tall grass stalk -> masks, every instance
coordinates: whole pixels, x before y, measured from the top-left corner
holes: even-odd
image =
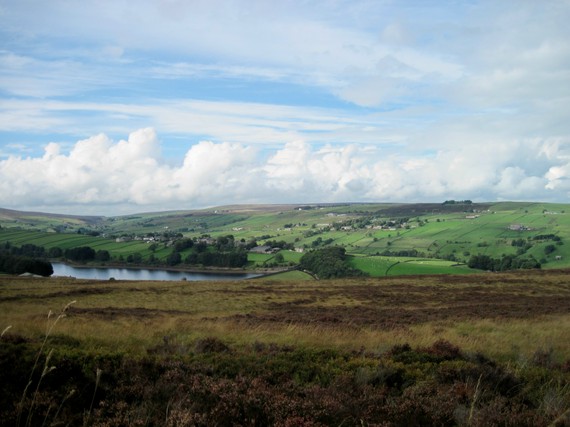
[[[57,419],[58,416],[62,408],[66,401],[74,395],[76,391],[75,389],[71,389],[70,391],[64,398],[60,404],[52,420],[51,426],[52,425],[53,425]],[[46,416],[43,425],[45,425],[48,417],[46,413]]]
[[[482,375],[480,375],[478,379],[476,387],[474,393],[473,399],[471,403],[467,425],[469,426],[471,425],[474,412],[476,403],[479,397],[480,393],[479,388],[481,383]]]
[[[53,353],[53,348],[48,354],[45,361],[43,370],[39,380],[38,381],[28,412],[28,418],[27,416],[26,426],[31,425],[31,422],[33,413],[33,409],[39,390],[42,381],[45,376],[57,368],[54,366],[49,366],[50,361]]]
[[[0,337],[3,337],[8,330],[12,328],[12,326],[10,325],[8,326],[4,329],[0,335]]]
[[[94,390],[92,398],[90,405],[90,407],[84,422],[84,426],[85,426],[89,425],[89,422],[91,415],[94,402],[100,379],[102,373],[101,369],[97,368],[96,373],[96,381]]]
[[[51,333],[56,324],[67,315],[65,313],[72,304],[76,303],[75,299],[66,305],[55,319],[51,322],[50,322],[53,312],[49,309],[46,326],[46,330],[43,341],[38,352],[27,383],[22,395],[18,408],[18,412],[17,425],[20,426],[22,412],[27,392],[33,381],[33,377],[41,357],[44,351],[44,348]],[[47,364],[52,353],[51,351],[46,360],[44,368],[36,389],[35,397],[39,388],[39,385],[44,376],[53,369],[46,371]],[[30,414],[34,401],[32,400],[29,413]],[[31,421],[29,414],[26,425]]]

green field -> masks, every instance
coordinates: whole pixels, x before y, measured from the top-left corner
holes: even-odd
[[[353,267],[358,268],[373,277],[405,275],[440,274],[471,274],[478,271],[469,268],[465,265],[450,261],[435,259],[412,258],[408,257],[359,256],[351,258],[350,263]]]
[[[18,217],[14,212],[0,214],[0,244],[8,242],[16,246],[30,243],[47,247],[59,247],[63,249],[80,246],[90,246],[97,250],[108,250],[115,259],[137,253],[145,260],[151,255],[149,244],[140,240],[118,243],[115,238],[126,235],[136,239],[151,234],[173,233],[188,237],[233,235],[236,241],[248,242],[254,240],[261,245],[268,241],[285,241],[300,250],[310,250],[333,245],[344,246],[348,254],[355,256],[354,265],[374,276],[383,276],[390,267],[389,274],[448,274],[470,272],[464,267],[455,265],[467,262],[472,255],[487,255],[496,259],[506,255],[516,255],[521,248],[513,245],[513,241],[524,240],[527,244],[519,257],[533,257],[541,263],[543,269],[558,268],[570,268],[570,205],[562,204],[500,202],[459,206],[436,204],[348,204],[299,206],[289,205],[229,206],[196,211],[153,213],[108,218],[98,217],[86,218],[22,214]],[[273,255],[250,254],[248,266],[258,268],[273,262]],[[297,263],[302,255],[298,252],[281,251],[286,263]],[[171,249],[160,243],[154,253],[156,259],[165,260]],[[401,254],[396,261],[384,260],[378,257],[387,252]],[[559,242],[546,239],[535,240],[540,235],[558,236]],[[418,260],[410,260],[405,254],[410,251],[416,251]],[[554,250],[547,252],[547,246],[555,244]],[[66,232],[52,232],[58,227]],[[86,233],[100,233],[97,238]]]

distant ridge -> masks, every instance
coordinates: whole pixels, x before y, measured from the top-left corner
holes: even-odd
[[[278,204],[243,204],[225,205],[196,209],[188,209],[142,212],[128,214],[104,216],[89,215],[85,216],[79,215],[49,213],[36,211],[23,211],[0,208],[0,219],[29,219],[29,217],[41,217],[62,220],[66,219],[77,220],[93,225],[110,218],[125,218],[141,215],[171,216],[192,214],[197,215],[208,213],[243,213],[278,212],[287,210],[328,208],[348,206],[377,206],[388,214],[416,214],[440,212],[459,212],[471,209],[487,209],[494,204],[489,202],[466,204],[459,203],[455,204],[449,204],[433,202],[418,203],[378,202],[332,202],[330,203],[296,203]]]
[[[32,211],[25,211],[13,210],[4,208],[0,208],[0,218],[16,220],[27,220],[31,217],[37,217],[50,218],[62,220],[68,219],[73,220],[79,220],[85,222],[89,224],[95,224],[101,221],[106,217],[102,216],[89,216],[75,215],[61,214],[51,213]]]

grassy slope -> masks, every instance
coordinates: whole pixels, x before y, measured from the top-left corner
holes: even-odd
[[[370,256],[389,250],[393,251],[414,249],[434,258],[452,255],[465,261],[472,255],[480,253],[495,257],[517,252],[511,244],[512,239],[526,238],[541,234],[557,234],[566,242],[570,239],[570,205],[506,202],[485,206],[475,219],[467,219],[461,207],[446,212],[441,205],[356,205],[324,206],[308,210],[297,210],[294,206],[242,207],[231,207],[192,212],[171,212],[135,215],[102,220],[92,227],[108,234],[161,232],[165,230],[180,232],[192,238],[206,233],[215,236],[231,234],[237,239],[265,241],[259,238],[266,235],[272,240],[284,240],[298,247],[305,245],[310,247],[316,239],[333,239],[333,244],[345,246],[350,254]],[[117,243],[113,240],[72,234],[41,234],[37,232],[14,230],[14,226],[22,226],[23,222],[15,223],[14,217],[8,220],[0,218],[0,243],[8,241],[16,245],[32,243],[48,247],[59,246],[63,248],[85,245],[108,250],[116,256],[140,252],[146,259],[150,254],[147,245],[141,242]],[[324,226],[362,216],[364,213],[386,219],[398,216],[410,217],[410,228],[397,230],[371,230],[332,231],[307,237],[306,232],[315,232]],[[552,242],[535,242],[528,254],[547,261],[543,268],[570,268],[570,244],[556,246],[556,252],[546,256],[543,248]],[[422,264],[407,262],[393,270],[404,273],[419,273],[444,272],[449,266],[435,268],[431,262]],[[357,262],[374,275],[383,275],[385,268],[381,265],[379,270],[371,269],[371,265],[380,265],[376,256],[366,260],[359,257]],[[531,229],[526,231],[509,231],[511,224],[521,224]],[[166,258],[170,250],[162,248],[154,255],[160,259]],[[259,265],[268,259],[252,256],[251,265]],[[300,255],[285,254],[285,259],[295,261]],[[67,223],[71,232],[77,227],[71,221]],[[43,218],[42,225],[48,223],[49,218]],[[448,273],[458,270],[454,267]],[[293,224],[292,228],[284,227]]]
[[[451,261],[435,259],[400,257],[368,256],[370,257],[352,257],[350,260],[351,265],[367,273],[373,277],[425,274],[472,274],[477,272],[477,271]]]

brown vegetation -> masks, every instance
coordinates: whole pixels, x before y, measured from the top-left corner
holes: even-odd
[[[0,342],[0,411],[3,415],[0,425],[197,425],[259,425],[302,426],[347,425],[409,426],[420,425],[461,426],[546,426],[570,408],[570,285],[565,271],[544,271],[473,276],[436,276],[308,282],[280,282],[264,279],[234,282],[115,282],[0,277],[0,329],[6,329]],[[57,325],[48,319],[50,337],[46,337],[46,310],[65,306],[72,298],[78,302],[67,308]]]

